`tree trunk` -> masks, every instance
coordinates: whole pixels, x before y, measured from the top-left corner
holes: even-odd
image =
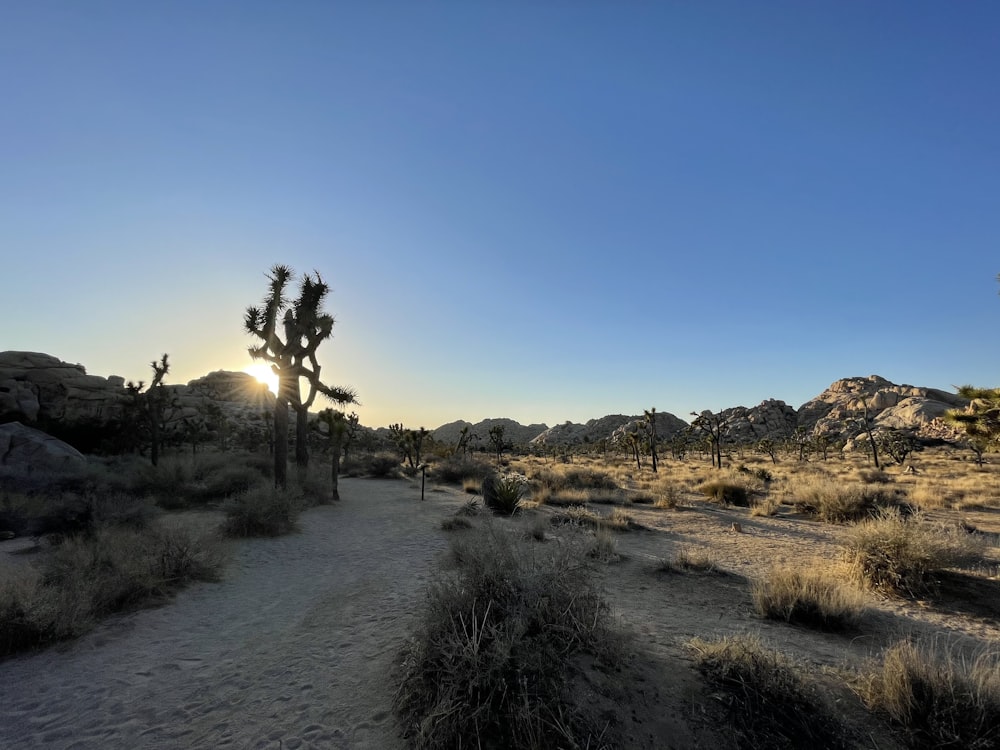
[[[288,400],[280,395],[281,389],[279,387],[279,394],[276,398],[274,412],[274,479],[275,487],[279,489],[285,489],[287,485],[288,424]]]
[[[332,442],[332,455],[331,470],[332,490],[331,497],[333,501],[340,501],[338,485],[340,464],[341,448],[341,442],[340,438],[335,436]],[[331,426],[331,430],[336,429]]]
[[[308,465],[309,460],[308,447],[308,411],[307,407],[295,406],[296,418],[296,431],[295,454],[295,461],[298,468],[305,469]]]

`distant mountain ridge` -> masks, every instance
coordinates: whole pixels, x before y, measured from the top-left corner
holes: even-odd
[[[781,440],[799,432],[853,438],[862,430],[857,415],[866,405],[873,425],[876,429],[906,429],[923,438],[957,440],[959,434],[940,419],[947,410],[964,407],[968,402],[960,396],[936,389],[895,384],[877,375],[839,379],[797,410],[781,400],[768,399],[753,407],[735,406],[719,413],[727,443],[749,443],[765,438]],[[0,423],[17,421],[45,429],[46,425],[72,423],[91,424],[114,418],[121,410],[126,394],[123,378],[88,375],[83,365],[66,363],[50,355],[32,352],[0,351]],[[506,441],[513,444],[558,447],[592,444],[605,440],[616,442],[638,427],[642,415],[611,414],[579,424],[567,422],[551,427],[544,424],[523,425],[509,418],[491,418],[472,423],[459,419],[430,431],[436,442],[456,445],[463,427],[479,437],[478,445],[487,445],[490,428],[503,425]],[[174,418],[193,418],[209,407],[242,424],[258,423],[266,411],[273,408],[273,396],[249,374],[217,371],[182,385],[166,385],[175,400]],[[657,434],[665,441],[689,427],[687,422],[668,412],[657,412]],[[382,427],[376,433],[389,432]]]

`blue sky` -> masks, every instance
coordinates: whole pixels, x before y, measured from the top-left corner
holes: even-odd
[[[97,374],[149,379],[148,361],[169,352],[174,382],[249,365],[241,314],[264,296],[267,268],[278,262],[322,273],[334,289],[326,308],[338,318],[334,339],[319,349],[327,382],[356,387],[364,424],[417,426],[501,416],[551,424],[656,408],[679,415],[778,398],[798,407],[838,378],[876,373],[897,382],[948,389],[960,383],[996,386],[1000,217],[1000,5],[990,2],[351,2],[54,2],[0,3],[0,245],[4,282],[0,348],[45,351]]]

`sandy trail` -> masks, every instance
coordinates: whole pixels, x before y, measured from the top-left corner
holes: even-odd
[[[284,538],[237,542],[223,582],[193,586],[166,606],[115,618],[68,646],[8,660],[0,664],[0,746],[7,748],[352,748],[400,748],[399,728],[391,712],[391,670],[424,599],[425,585],[446,545],[440,519],[466,499],[457,492],[432,492],[422,504],[417,490],[408,482],[343,479],[341,485],[342,503],[307,510],[301,521],[301,532]]]

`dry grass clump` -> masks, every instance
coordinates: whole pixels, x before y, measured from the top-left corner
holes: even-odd
[[[1000,653],[981,653],[972,659],[909,641],[902,641],[887,649],[879,663],[860,682],[860,693],[868,706],[889,716],[893,723],[907,734],[910,745],[914,747],[988,749],[1000,747]]]
[[[895,508],[882,509],[876,516],[850,528],[845,536],[846,557],[851,566],[852,575],[859,583],[886,592],[916,596],[933,590],[933,574],[949,568],[969,566],[982,560],[987,542],[982,535],[969,533],[960,527],[930,522],[919,514],[906,518]]]
[[[857,473],[859,478],[863,483],[874,484],[885,484],[893,481],[891,476],[882,469],[867,468],[865,469],[859,469]]]
[[[274,537],[290,533],[295,530],[298,517],[301,511],[300,504],[289,491],[265,487],[256,489],[231,499],[226,508],[226,519],[223,525],[223,532],[229,537]]]
[[[619,561],[621,558],[617,551],[617,541],[611,529],[606,524],[599,524],[595,529],[593,542],[590,548],[587,552],[588,556],[603,563],[610,563]]]
[[[745,507],[749,506],[749,496],[745,484],[719,479],[706,482],[701,484],[696,488],[698,492],[715,501],[730,505]]]
[[[794,482],[789,490],[795,508],[820,520],[832,523],[844,523],[858,520],[870,516],[880,508],[898,504],[902,498],[899,492],[877,485],[838,481],[828,477],[815,477]]]
[[[46,553],[37,569],[28,570],[0,585],[0,657],[82,634],[107,615],[167,596],[189,582],[216,579],[222,564],[222,555],[217,541],[208,537],[199,537],[184,529],[137,529],[120,527],[98,529],[92,534],[69,538]]]
[[[442,519],[441,528],[445,531],[453,531],[471,528],[474,525],[464,516],[456,516],[458,515]]]
[[[681,487],[676,481],[670,480],[662,480],[655,489],[655,498],[654,507],[664,509],[675,509],[679,506],[681,497]]]
[[[666,573],[687,573],[691,572],[702,573],[711,573],[719,570],[716,561],[707,551],[700,550],[679,549],[672,558],[661,559],[656,567],[656,571]]]
[[[763,517],[767,517],[774,516],[782,504],[779,499],[770,495],[765,497],[754,500],[751,505],[750,512],[750,516]]]
[[[535,473],[532,478],[532,482],[555,491],[567,489],[579,489],[614,490],[619,489],[619,484],[612,475],[604,471],[586,467],[577,467],[573,466],[554,469],[544,469]]]
[[[833,719],[813,687],[798,676],[795,666],[785,656],[764,646],[756,636],[740,635],[709,641],[696,638],[687,644],[694,651],[699,668],[713,688],[724,691],[730,701],[730,715],[737,746],[757,750],[813,747],[818,748],[845,748],[854,746],[847,741],[845,730]]]
[[[575,702],[582,699],[581,691],[570,690],[581,655],[592,657],[607,669],[618,661],[620,640],[609,628],[608,607],[598,593],[585,564],[566,549],[520,543],[490,527],[455,544],[457,558],[463,562],[455,575],[440,580],[430,588],[426,612],[418,631],[404,655],[402,678],[394,702],[412,748],[511,748],[599,747],[609,717],[597,717]]]
[[[865,610],[865,598],[861,591],[844,583],[826,568],[806,567],[799,569],[783,566],[774,566],[764,576],[751,581],[751,593],[756,611],[764,617],[831,631],[850,630],[856,628]]]

